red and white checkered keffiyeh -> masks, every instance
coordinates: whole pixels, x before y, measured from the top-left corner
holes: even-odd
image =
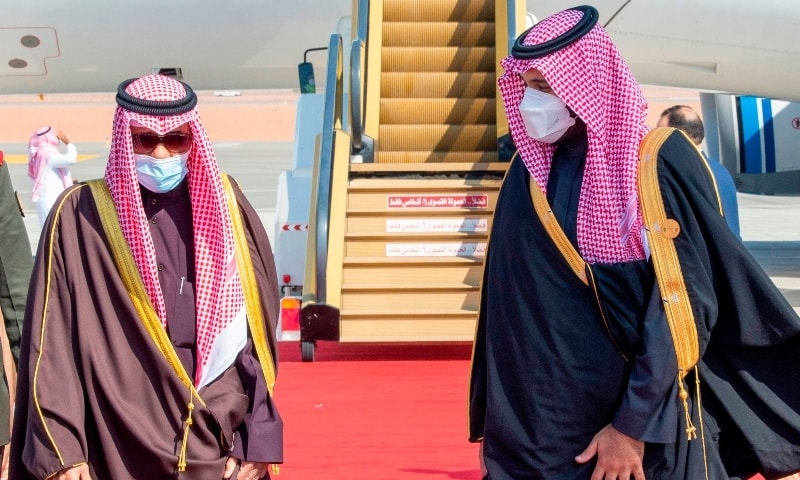
[[[639,144],[649,129],[645,123],[647,103],[635,79],[605,30],[598,23],[585,35],[565,48],[539,58],[522,60],[510,56],[500,62],[505,72],[498,80],[513,139],[528,170],[545,193],[555,146],[531,139],[527,134],[518,108],[526,86],[520,74],[532,69],[538,69],[554,91],[587,125],[588,150],[578,212],[577,236],[580,253],[588,263],[613,263],[644,258],[641,211],[639,207],[636,182]],[[555,38],[573,28],[583,15],[579,10],[565,10],[537,23],[524,40],[524,45],[535,45]]]
[[[198,387],[205,385],[231,363],[246,340],[246,328],[241,325],[245,309],[243,292],[234,256],[234,240],[230,215],[223,188],[220,171],[211,145],[196,108],[182,114],[167,116],[153,116],[133,112],[118,106],[115,113],[111,147],[105,175],[119,218],[123,234],[130,248],[152,303],[163,325],[167,324],[163,297],[160,287],[154,247],[143,205],[136,173],[130,128],[131,122],[148,128],[160,134],[164,134],[184,124],[190,124],[193,142],[187,163],[189,188],[192,204],[196,277],[196,337],[197,359],[195,382]],[[186,91],[181,83],[169,77],[149,74],[134,81],[124,91],[136,98],[157,101],[174,101],[186,97]]]
[[[46,126],[35,131],[29,140],[28,149],[28,176],[33,181],[33,185],[31,193],[31,198],[35,203],[39,198],[39,193],[42,183],[42,177],[47,167],[48,162],[51,156],[59,154],[59,139],[55,130],[51,126]],[[66,173],[67,169],[61,168],[56,168],[62,173],[62,177],[66,177]],[[68,187],[65,183],[64,188]]]

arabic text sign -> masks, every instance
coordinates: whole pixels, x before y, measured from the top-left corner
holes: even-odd
[[[488,219],[484,218],[443,218],[439,219],[431,218],[419,218],[415,219],[386,219],[386,232],[391,233],[421,233],[425,232],[442,233],[479,233],[488,231]]]
[[[389,209],[418,208],[446,208],[444,207],[457,208],[488,209],[488,195],[484,194],[464,194],[462,195],[389,195],[387,198],[387,206]]]
[[[386,257],[484,257],[486,250],[486,242],[480,242],[478,243],[390,243],[386,245]]]

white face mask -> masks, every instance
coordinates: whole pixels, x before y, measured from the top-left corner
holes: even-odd
[[[575,124],[575,119],[571,115],[564,102],[556,96],[528,87],[526,87],[519,109],[528,134],[533,139],[546,143],[553,143],[560,139],[569,128]]]
[[[188,172],[187,163],[189,153],[188,151],[181,154],[162,159],[157,159],[148,155],[138,154],[134,154],[137,177],[140,184],[150,191],[157,193],[164,193],[170,191],[179,185]]]

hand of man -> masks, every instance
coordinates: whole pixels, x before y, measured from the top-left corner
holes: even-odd
[[[242,461],[240,459],[233,457],[229,457],[226,463],[225,470],[223,474],[223,479],[230,479],[237,465],[239,465],[239,472],[237,476],[237,480],[259,480],[263,478],[267,478],[269,466],[269,463]]]
[[[89,470],[88,465],[84,463],[77,466],[72,467],[62,470],[53,477],[52,478],[56,480],[91,480],[91,478]]]
[[[58,131],[57,136],[57,137],[61,142],[65,144],[69,144],[70,142],[68,138],[64,132],[62,131]]]
[[[621,433],[609,424],[596,434],[586,449],[574,459],[579,463],[585,463],[589,461],[596,455],[597,461],[591,480],[628,480],[632,477],[636,480],[645,480],[642,463],[644,452],[644,443]]]

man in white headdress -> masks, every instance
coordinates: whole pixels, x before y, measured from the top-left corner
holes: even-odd
[[[49,125],[36,130],[30,137],[28,147],[28,175],[32,183],[31,200],[36,206],[40,226],[44,225],[50,209],[61,192],[74,183],[69,168],[77,162],[77,148],[61,130],[57,132]],[[62,153],[59,148],[60,143],[66,144],[66,152]]]

